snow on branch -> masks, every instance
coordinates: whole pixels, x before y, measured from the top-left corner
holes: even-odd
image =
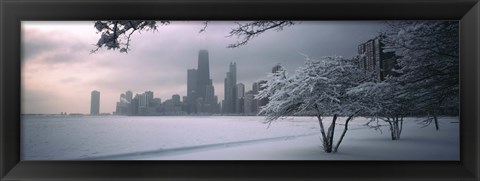
[[[111,49],[126,53],[130,50],[130,46],[131,36],[134,32],[149,31],[155,31],[159,25],[167,25],[171,22],[167,21],[139,21],[129,20],[125,21],[116,20],[112,21],[96,21],[94,25],[95,28],[101,35],[98,41],[95,45],[96,49],[92,50],[91,53],[94,53],[105,46],[109,50]]]
[[[237,26],[230,31],[228,37],[236,36],[237,38],[241,39],[241,40],[227,46],[229,48],[236,48],[246,44],[252,39],[265,32],[269,30],[281,31],[282,30],[286,27],[291,26],[295,24],[293,21],[253,21],[255,22],[242,23],[236,22]]]

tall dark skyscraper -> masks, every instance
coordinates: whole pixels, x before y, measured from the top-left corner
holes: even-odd
[[[199,112],[208,113],[214,113],[218,112],[218,104],[216,99],[214,95],[214,88],[212,82],[210,78],[209,69],[209,55],[207,50],[200,50],[198,54],[198,69],[191,69],[187,70],[187,89],[188,109],[187,113],[201,113]]]
[[[93,115],[98,115],[100,112],[100,92],[95,90],[91,92],[91,105],[90,114]]]
[[[237,98],[236,85],[236,63],[234,62],[229,64],[229,72],[226,73],[226,77],[224,83],[224,99],[223,112],[226,113],[235,113],[236,111],[236,102]]]
[[[200,50],[198,56],[198,61],[197,80],[197,88],[198,96],[201,97],[205,98],[206,96],[206,87],[210,85],[211,85],[211,81],[209,73],[209,58],[208,51],[206,50]]]

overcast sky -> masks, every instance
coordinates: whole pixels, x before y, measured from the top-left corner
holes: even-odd
[[[275,64],[280,63],[292,74],[296,68],[303,66],[305,58],[300,54],[305,54],[312,58],[335,55],[351,58],[357,54],[357,45],[373,38],[385,28],[385,23],[377,21],[305,21],[278,32],[274,31],[267,32],[253,39],[246,45],[239,48],[226,48],[227,45],[236,41],[235,37],[226,37],[235,22],[210,22],[206,32],[198,33],[203,26],[202,22],[173,21],[170,25],[158,27],[158,31],[137,33],[132,35],[131,49],[128,54],[102,49],[95,54],[90,54],[99,38],[92,21],[77,22],[73,21],[65,22],[23,21],[22,29],[22,113],[34,113],[57,114],[61,112],[88,114],[90,109],[90,94],[92,90],[101,91],[100,112],[112,113],[121,93],[130,90],[134,93],[142,93],[149,90],[154,92],[154,96],[163,100],[170,99],[173,94],[186,95],[187,69],[197,68],[198,50],[205,49],[209,50],[210,74],[219,100],[223,100],[224,79],[230,62],[237,62],[237,83],[245,83],[246,91],[251,90],[253,82],[264,79]]]

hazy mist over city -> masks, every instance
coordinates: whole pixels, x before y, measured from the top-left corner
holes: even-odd
[[[199,33],[203,26],[203,22],[172,21],[169,25],[159,27],[157,32],[145,31],[132,34],[131,49],[128,53],[102,49],[94,54],[90,54],[99,38],[93,21],[70,21],[64,22],[22,21],[22,85],[22,114],[59,114],[60,112],[89,114],[90,110],[90,93],[94,90],[101,92],[100,101],[100,113],[114,113],[120,95],[129,89],[134,93],[153,92],[155,98],[159,98],[163,101],[171,98],[175,94],[187,96],[187,70],[197,68],[199,50],[208,50],[210,75],[219,103],[224,99],[224,81],[230,62],[236,62],[236,82],[245,84],[245,91],[252,90],[252,83],[265,79],[275,65],[279,63],[291,73],[298,67],[303,66],[304,60],[302,53],[312,58],[335,55],[351,58],[357,54],[357,46],[362,43],[377,36],[386,26],[383,21],[308,21],[300,22],[279,32],[269,31],[249,41],[247,45],[236,48],[226,48],[228,44],[236,42],[236,37],[226,37],[231,28],[236,24],[232,22],[210,22],[205,32]]]

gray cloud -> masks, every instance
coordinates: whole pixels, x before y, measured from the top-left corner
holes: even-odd
[[[58,81],[63,84],[74,83],[79,82],[79,79],[75,77],[65,77],[67,78],[63,78]]]
[[[92,49],[92,46],[87,43],[83,40],[77,37],[66,32],[52,31],[47,32],[28,28],[24,28],[22,34],[22,61],[28,61],[32,59],[38,58],[39,56],[43,57],[42,60],[46,64],[52,64],[65,63],[72,64],[82,62],[78,60],[82,58]]]

